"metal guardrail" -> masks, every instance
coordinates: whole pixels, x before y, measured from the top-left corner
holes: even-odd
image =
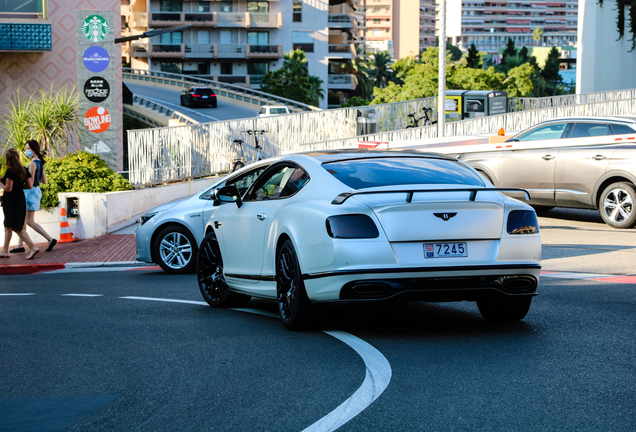
[[[416,100],[369,106],[376,111],[377,133],[360,137],[356,136],[358,111],[364,107],[307,112],[263,118],[257,118],[148,130],[129,131],[129,152],[130,182],[136,186],[149,185],[228,172],[236,151],[232,141],[242,137],[246,142],[247,160],[252,161],[255,155],[250,144],[253,140],[244,133],[248,130],[265,130],[269,132],[259,140],[267,157],[287,152],[357,146],[358,141],[363,140],[384,142],[433,138],[437,137],[437,127],[433,126],[405,129],[409,122],[408,113],[421,113],[421,108],[436,107],[436,97]],[[543,121],[558,117],[596,115],[636,115],[636,90],[585,95],[578,100],[610,99],[608,102],[588,103],[572,105],[578,99],[570,97],[544,98],[534,99],[522,98],[512,99],[520,106],[530,106],[543,104],[560,105],[556,107],[538,109],[447,123],[445,127],[445,136],[453,136],[492,133],[502,127],[506,130],[521,130]],[[220,83],[223,87],[237,87]],[[634,96],[625,100],[619,99]]]
[[[574,105],[579,105],[602,102],[632,99],[636,99],[636,89],[628,89],[609,92],[601,92],[585,94],[579,94],[558,96],[538,98],[509,98],[508,103],[508,112],[515,112],[539,109],[564,107]]]
[[[298,151],[301,143],[321,142],[356,136],[357,128],[358,108],[343,108],[339,109],[307,112],[268,117],[216,122],[165,128],[128,131],[130,182],[135,186],[150,185],[191,178],[206,176],[229,171],[231,161],[237,152],[232,140],[244,138],[247,161],[254,161],[253,139],[244,132],[250,130],[265,130],[269,132],[259,139],[264,155],[271,156],[285,152]],[[371,107],[376,111],[377,128],[381,131],[404,129],[409,122],[408,114],[434,105],[435,97],[405,102],[377,105]]]
[[[153,100],[148,99],[142,96],[134,95],[133,98],[133,104],[136,103],[141,106],[157,112],[157,113],[162,114],[171,119],[177,119],[180,123],[189,124],[199,124],[199,122],[173,109],[159,103]]]
[[[199,78],[187,75],[138,69],[123,68],[123,79],[136,80],[143,84],[143,82],[152,82],[177,87],[181,90],[189,86],[198,84],[208,86],[220,92],[226,92],[231,94],[234,99],[250,101],[252,99],[259,102],[258,106],[265,104],[274,104],[285,105],[297,111],[317,111],[321,109],[319,108],[277,96],[240,86],[220,82],[208,79]]]

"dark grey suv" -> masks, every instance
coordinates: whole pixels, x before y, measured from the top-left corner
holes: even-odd
[[[616,141],[609,135],[621,135],[625,138],[636,138],[636,117],[582,117],[557,119],[541,123],[509,139],[513,142],[536,141],[541,140],[555,147],[524,150],[507,150],[459,155],[459,159],[476,169],[497,187],[523,188],[530,192],[531,198],[528,202],[538,210],[544,210],[555,207],[598,209],[606,223],[615,228],[628,228],[636,224],[636,211],[632,208],[636,200],[636,143]],[[559,147],[559,144],[574,138],[586,138],[608,136],[607,144],[565,147]]]

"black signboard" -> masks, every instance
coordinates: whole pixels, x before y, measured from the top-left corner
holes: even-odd
[[[92,102],[97,103],[101,102],[107,99],[110,93],[110,85],[105,78],[97,76],[89,78],[85,83],[84,88],[84,94],[87,99]]]

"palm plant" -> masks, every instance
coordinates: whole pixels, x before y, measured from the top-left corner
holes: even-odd
[[[375,87],[384,88],[387,86],[389,81],[393,80],[394,76],[394,72],[391,67],[393,62],[388,51],[381,51],[370,56],[368,67],[368,74],[372,81]]]
[[[325,93],[323,87],[324,81],[319,78],[320,77],[314,76],[308,76],[309,88],[308,96],[311,100],[311,104],[315,106],[319,106],[319,100],[325,98]]]
[[[299,49],[295,50],[292,50],[284,54],[283,59],[283,68],[288,69],[290,73],[295,74],[301,74],[305,75],[308,74],[307,65],[307,60],[305,52]]]
[[[73,143],[80,143],[87,134],[78,116],[80,96],[73,87],[70,91],[65,87],[55,91],[52,87],[48,92],[42,91],[25,99],[20,96],[19,89],[13,98],[7,103],[8,107],[6,113],[2,115],[2,127],[5,137],[5,148],[12,147],[22,151],[27,140],[34,139],[39,141],[44,151],[53,156],[58,156],[65,153]]]

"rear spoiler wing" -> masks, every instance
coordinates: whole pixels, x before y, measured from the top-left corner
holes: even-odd
[[[469,200],[474,202],[478,191],[490,192],[494,191],[499,192],[523,192],[529,201],[531,198],[527,190],[516,188],[459,188],[457,189],[419,189],[397,190],[364,191],[356,192],[345,192],[338,195],[331,203],[334,205],[341,205],[348,199],[353,196],[358,195],[381,194],[396,193],[406,193],[406,202],[411,204],[414,193],[439,192],[470,192]]]

